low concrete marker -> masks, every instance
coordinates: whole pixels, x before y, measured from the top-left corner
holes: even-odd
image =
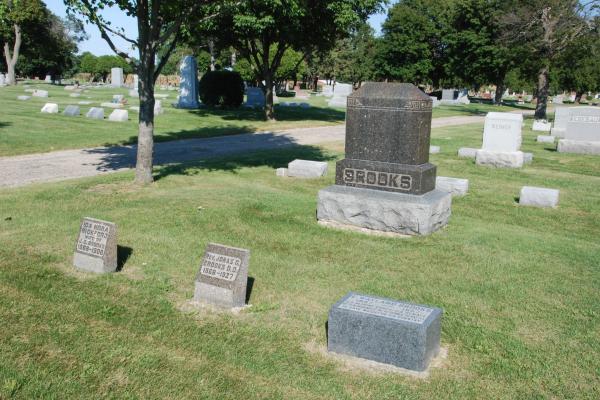
[[[430,146],[429,151],[430,154],[437,154],[441,152],[440,146]]]
[[[328,167],[326,162],[322,162],[296,159],[288,164],[288,176],[292,177],[307,178],[316,178],[324,176],[327,174],[327,169]]]
[[[555,139],[555,137],[554,136],[546,135],[538,135],[536,139],[537,142],[542,143],[554,143]]]
[[[128,111],[126,110],[115,110],[109,115],[108,119],[109,121],[118,122],[123,122],[128,121]]]
[[[87,118],[96,119],[100,119],[100,120],[104,119],[104,109],[102,108],[97,107],[93,107],[87,112],[86,116]]]
[[[438,189],[452,194],[452,196],[463,196],[467,194],[469,185],[469,179],[454,178],[450,177],[436,176],[436,189]]]
[[[68,116],[74,117],[75,116],[79,116],[80,114],[80,109],[78,106],[72,105],[68,105],[63,112],[63,115]]]
[[[473,148],[463,147],[458,149],[458,157],[465,158],[470,158],[474,159],[476,156],[476,154],[479,149]]]
[[[277,168],[276,171],[276,176],[284,177],[288,176],[288,169],[286,168]]]
[[[58,104],[54,103],[47,103],[42,107],[41,112],[44,113],[58,113]]]
[[[521,188],[520,195],[519,204],[521,205],[539,207],[555,207],[558,205],[559,197],[559,190],[553,189],[525,186]]]

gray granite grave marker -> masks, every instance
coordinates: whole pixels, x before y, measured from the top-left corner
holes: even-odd
[[[107,273],[116,271],[117,267],[117,226],[113,223],[91,218],[83,218],[80,228],[79,236],[77,240],[73,263],[76,268],[90,272],[101,273]]]
[[[195,280],[195,287],[194,300],[213,304],[221,307],[228,308],[241,307],[245,304],[250,253],[249,250],[236,248],[213,243],[208,243],[203,259]]]
[[[180,93],[176,107],[184,109],[194,109],[199,108],[200,104],[198,100],[198,89],[197,66],[196,59],[192,56],[186,56],[182,61],[180,68]]]
[[[415,371],[425,371],[431,360],[439,353],[440,347],[441,319],[443,311],[438,308],[397,301],[385,298],[365,295],[351,292],[345,296],[330,309],[328,320],[328,351],[363,358]]]

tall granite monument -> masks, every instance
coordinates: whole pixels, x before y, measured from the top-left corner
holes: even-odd
[[[198,98],[199,93],[198,90],[197,62],[193,56],[189,55],[182,60],[180,68],[180,92],[178,102],[174,105],[178,108],[187,109],[196,109],[200,106]]]
[[[336,184],[320,191],[318,195],[317,218],[321,223],[366,228],[371,230],[416,235],[430,234],[446,225],[451,213],[451,195],[435,189],[436,167],[429,163],[429,155],[432,107],[432,100],[412,84],[401,83],[366,83],[358,90],[348,96],[346,120],[346,158],[336,164]]]

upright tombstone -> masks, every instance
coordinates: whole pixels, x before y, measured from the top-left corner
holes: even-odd
[[[6,86],[6,78],[4,74],[2,73],[0,73],[0,86]]]
[[[412,84],[401,83],[367,83],[348,97],[348,109],[346,115],[346,158],[336,163],[336,184],[318,192],[317,217],[320,223],[362,228],[378,231],[417,235],[427,235],[446,225],[451,213],[451,195],[435,189],[436,167],[429,163],[429,155],[432,109],[432,100]]]
[[[334,305],[329,312],[327,328],[328,351],[371,360],[419,372],[426,371],[432,359],[440,352],[441,320],[443,311],[438,308],[397,301],[385,298],[364,295],[350,292]]]
[[[77,240],[73,263],[76,268],[90,272],[101,273],[107,273],[116,271],[118,265],[117,260],[117,229],[116,224],[101,220],[90,218],[83,218],[81,223],[79,235]]]
[[[192,56],[188,54],[182,61],[180,68],[180,91],[176,107],[184,109],[196,109],[200,107],[200,104],[198,98],[198,88],[197,65],[196,59]]]
[[[86,114],[87,118],[103,120],[104,118],[104,109],[102,108],[97,107],[93,107],[89,109],[89,110]]]
[[[111,86],[117,88],[119,88],[123,86],[123,69],[118,67],[117,67],[111,69]]]
[[[453,101],[455,100],[455,96],[456,90],[454,89],[443,89],[442,92],[442,101]]]
[[[195,285],[194,300],[209,303],[221,307],[228,308],[241,307],[245,305],[250,254],[249,250],[231,247],[213,243],[209,243],[206,248],[203,259],[195,280]]]
[[[491,112],[486,115],[484,128],[482,149],[477,151],[476,156],[476,163],[479,165],[488,165],[498,167],[521,168],[523,165],[523,154],[520,150],[522,139],[522,129],[523,119],[522,114]]]
[[[67,105],[64,111],[63,110],[63,115],[68,116],[74,117],[75,116],[79,116],[80,114],[80,110],[79,106],[73,105]]]
[[[248,87],[246,92],[247,97],[245,105],[247,107],[258,107],[262,108],[265,107],[266,101],[264,94],[261,88],[255,87]]]
[[[558,145],[558,152],[585,154],[600,154],[600,108],[596,107],[585,106],[583,107],[573,107],[569,109],[569,115],[563,139],[559,140]]]
[[[551,130],[551,134],[559,138],[564,138],[565,133],[570,114],[570,107],[564,106],[555,106],[554,122],[554,126]]]
[[[347,97],[353,92],[353,88],[352,84],[336,83],[333,89],[333,96],[328,102],[328,106],[331,107],[346,108],[347,104]]]
[[[134,74],[133,77],[133,84],[132,89],[136,91],[138,90],[139,82],[139,76],[136,74]]]
[[[45,82],[48,83],[52,83],[52,79],[51,75],[46,75],[45,78]]]

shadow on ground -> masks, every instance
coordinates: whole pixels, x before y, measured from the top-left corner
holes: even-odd
[[[310,108],[292,107],[282,107],[276,104],[275,109],[276,119],[283,122],[298,121],[317,121],[333,123],[336,122],[343,122],[345,119],[345,112],[337,109],[310,106]],[[265,120],[264,111],[260,109],[252,109],[242,108],[225,110],[217,109],[207,109],[209,108],[190,111],[194,114],[200,117],[218,116],[227,121],[252,121],[256,122]]]

